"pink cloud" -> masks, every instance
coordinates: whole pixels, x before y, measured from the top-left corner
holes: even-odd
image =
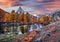
[[[46,5],[45,10],[53,11],[58,10],[60,10],[60,1],[57,1],[53,2],[47,3],[46,2],[45,7]]]
[[[3,0],[0,2],[0,4],[1,2],[0,7],[6,7],[4,8],[9,7],[10,7],[14,4],[20,0]]]
[[[36,0],[39,2],[45,1],[43,0]]]
[[[54,12],[52,11],[59,10],[60,8],[60,0],[47,0],[49,1],[45,0],[4,0],[0,1],[0,7],[3,8],[11,7],[15,5],[16,6],[21,6],[25,9],[26,7],[27,11],[31,11],[29,10],[28,9],[28,8],[32,8],[31,12],[29,13],[34,14],[40,14],[51,13],[51,11]],[[23,4],[24,5],[19,5],[22,4]],[[33,2],[32,3],[32,1],[33,1]],[[24,3],[22,3],[22,2],[23,2]],[[29,2],[29,3],[28,4],[28,2]]]

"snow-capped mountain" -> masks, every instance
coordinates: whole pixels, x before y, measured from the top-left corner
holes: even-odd
[[[3,10],[9,13],[11,13],[13,9],[14,10],[16,11],[14,12],[18,12],[19,15],[24,12],[24,13],[28,13],[26,12],[25,11],[21,6],[14,6],[16,7],[4,8]],[[33,16],[38,17],[36,14],[31,14],[28,12],[32,18]]]
[[[20,14],[24,12],[24,11],[20,6],[17,11],[19,15]]]
[[[6,8],[2,10],[6,10],[4,11],[11,13],[12,10],[15,10],[16,13],[17,11],[19,15],[20,14],[25,11],[19,6],[15,6],[17,7]]]

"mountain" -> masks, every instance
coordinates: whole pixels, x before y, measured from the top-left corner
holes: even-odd
[[[5,13],[9,13],[5,11],[6,10],[0,9],[0,16],[5,15]]]
[[[2,9],[0,9],[0,22],[2,22],[4,18],[5,13],[9,13],[7,12]]]
[[[5,10],[7,12],[11,13],[12,10],[15,10],[16,13],[17,11],[19,15],[20,14],[25,11],[19,6],[15,6],[15,7],[6,8],[2,9]]]
[[[38,15],[39,18],[42,18],[43,15]]]
[[[17,11],[19,15],[20,14],[24,12],[24,11],[20,6]]]
[[[23,7],[17,6],[14,7],[2,9],[5,10],[7,12],[11,13],[13,9],[16,13],[17,11],[20,16],[22,12],[23,13],[24,11],[24,13],[28,13],[32,19],[34,16],[35,18],[39,17],[35,14],[30,14],[29,12],[25,12],[22,8]]]
[[[24,10],[24,8],[23,10],[21,6],[16,6],[14,7],[6,8],[2,9],[5,10],[7,12],[11,13],[12,10],[16,10],[14,11],[19,13],[17,14],[20,14],[24,12],[25,14],[26,12]],[[38,17],[37,16],[36,14],[32,15],[34,14],[29,14],[32,16],[30,17],[34,16]]]
[[[7,12],[2,9],[0,9],[0,14],[7,13]]]
[[[60,10],[57,10],[57,11],[53,13],[52,18],[53,16],[53,21],[60,21]]]

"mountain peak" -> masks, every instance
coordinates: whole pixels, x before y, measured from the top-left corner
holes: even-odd
[[[24,11],[19,5],[18,11],[17,9],[18,14],[20,14],[24,12]]]
[[[16,6],[14,7],[6,8],[2,9],[5,10],[7,12],[11,13],[12,10],[16,10],[14,11],[19,13],[17,14],[22,14],[20,13],[24,12],[22,8],[20,7],[22,6]]]

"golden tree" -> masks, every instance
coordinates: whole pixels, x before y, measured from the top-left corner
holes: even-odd
[[[25,15],[24,11],[19,17],[19,19],[21,23],[26,24],[30,22],[30,17],[29,13],[26,13]]]
[[[15,10],[12,10],[10,16],[11,14],[11,23],[14,23],[15,21]]]
[[[24,20],[24,13],[22,13],[19,17],[19,22],[23,24]]]
[[[40,18],[39,17],[37,21],[39,25],[41,22]]]
[[[30,21],[32,25],[33,23],[33,19],[31,17]]]
[[[30,23],[31,20],[30,15],[27,11],[26,16],[27,23]]]
[[[4,21],[6,22],[10,22],[11,21],[11,17],[10,14],[5,14],[5,16],[3,17],[5,17]]]
[[[49,16],[43,16],[41,21],[42,25],[45,25],[49,24]]]
[[[49,22],[52,22],[52,17],[49,17]]]
[[[24,14],[24,24],[27,24],[27,16],[28,15]]]
[[[14,21],[14,14],[10,14],[11,16],[11,23],[15,22]]]
[[[17,11],[14,15],[14,21],[15,23],[18,22],[18,13]]]

